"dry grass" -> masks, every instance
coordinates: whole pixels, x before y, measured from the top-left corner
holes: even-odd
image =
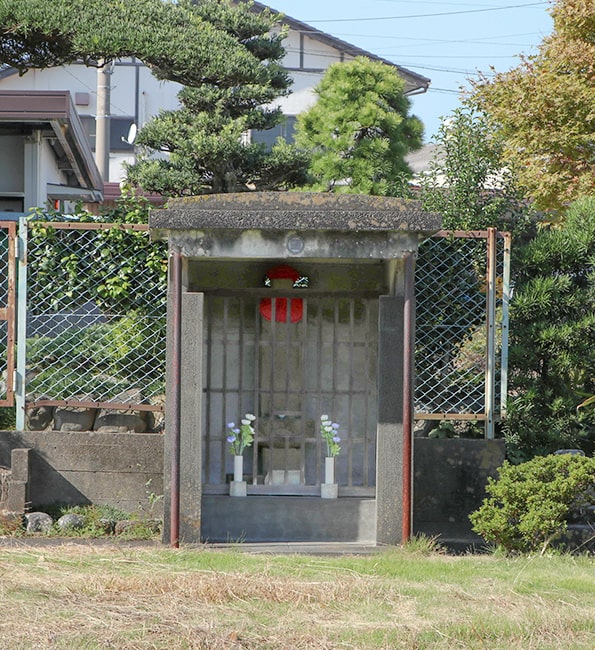
[[[228,649],[289,649],[304,650],[388,648],[520,648],[524,649],[568,648],[595,649],[595,568],[592,558],[518,558],[422,556],[398,550],[363,558],[328,558],[248,555],[226,551],[106,548],[70,544],[46,549],[0,548],[0,648],[15,650],[27,648]]]

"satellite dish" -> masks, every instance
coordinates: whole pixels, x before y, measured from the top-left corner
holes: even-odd
[[[126,137],[121,137],[122,141],[128,143],[129,145],[133,145],[135,141],[137,134],[137,127],[135,123],[132,123],[129,129],[128,133]]]

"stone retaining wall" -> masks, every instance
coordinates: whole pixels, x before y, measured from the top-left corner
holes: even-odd
[[[151,509],[150,494],[159,495],[163,493],[163,436],[159,434],[139,434],[129,433],[4,431],[0,433],[0,467],[12,467],[9,489],[9,498],[15,499],[19,493],[18,501],[27,501],[30,508],[37,508],[55,503],[66,504],[108,504],[127,512],[147,512]],[[159,517],[162,513],[154,511],[162,506],[160,499],[152,514]]]

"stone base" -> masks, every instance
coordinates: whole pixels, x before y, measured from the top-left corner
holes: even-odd
[[[191,541],[209,543],[227,543],[231,540],[241,540],[247,543],[338,542],[351,542],[374,544],[376,531],[376,499],[355,497],[332,499],[321,499],[319,495],[311,496],[284,496],[251,494],[248,498],[240,499],[222,495],[202,495],[202,510],[200,528],[200,537]]]
[[[230,486],[230,496],[235,497],[245,497],[247,494],[247,481],[231,481]]]
[[[321,498],[330,499],[336,499],[338,496],[338,485],[335,483],[322,483],[321,486]]]

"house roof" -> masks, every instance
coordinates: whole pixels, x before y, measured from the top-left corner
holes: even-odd
[[[431,80],[426,77],[407,69],[392,62],[322,31],[258,2],[254,2],[254,10],[261,11],[267,8],[273,14],[282,16],[281,23],[287,25],[292,29],[336,49],[340,52],[352,56],[363,56],[375,61],[379,61],[397,69],[400,76],[406,81],[406,94],[416,94],[426,92],[430,84]]]
[[[79,188],[77,198],[88,200],[100,200],[103,192],[103,183],[82,125],[69,91],[32,91],[0,90],[0,128],[4,131],[13,131],[19,133],[26,133],[38,130],[47,138],[54,151],[61,171],[65,172],[69,181],[62,192],[65,198],[73,198],[74,194],[70,188]],[[55,186],[52,196],[59,198],[60,186]]]

